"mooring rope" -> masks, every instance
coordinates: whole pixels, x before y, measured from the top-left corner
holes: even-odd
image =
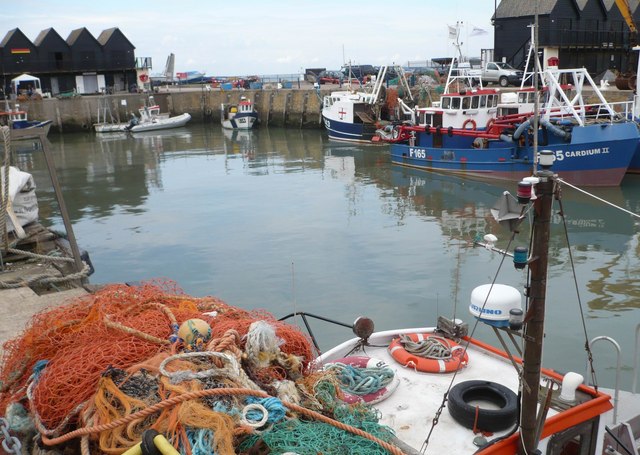
[[[400,342],[406,351],[417,356],[430,359],[436,359],[440,360],[444,359],[448,359],[452,357],[452,350],[450,345],[445,338],[436,336],[431,336],[423,340],[415,342],[406,335],[402,334],[400,336]]]

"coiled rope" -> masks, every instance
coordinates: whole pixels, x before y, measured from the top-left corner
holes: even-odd
[[[394,371],[389,367],[358,368],[344,363],[337,362],[326,365],[326,370],[335,370],[342,390],[351,394],[360,395],[366,395],[376,392],[391,383],[395,375]]]
[[[217,388],[200,390],[179,395],[162,401],[142,410],[107,423],[91,427],[80,428],[56,438],[50,438],[44,435],[42,437],[42,442],[48,446],[56,445],[84,435],[98,433],[116,428],[127,424],[133,421],[147,417],[163,409],[190,400],[209,396],[228,395],[243,395],[264,398],[271,398],[268,394],[262,391],[242,388]],[[382,447],[393,455],[403,455],[403,452],[396,447],[358,428],[337,421],[319,413],[295,404],[284,401],[281,403],[291,411],[302,414],[374,442]]]
[[[416,342],[410,339],[407,335],[401,334],[400,337],[400,342],[406,351],[417,356],[430,359],[438,359],[440,360],[452,358],[452,348],[447,339],[436,336],[431,336],[423,340]]]

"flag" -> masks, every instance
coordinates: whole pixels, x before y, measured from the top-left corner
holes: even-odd
[[[449,39],[457,39],[457,27],[449,26],[448,27],[448,31],[449,31],[448,35]]]
[[[479,27],[473,26],[473,27],[469,35],[470,36],[475,36],[488,34],[488,31],[483,29]]]

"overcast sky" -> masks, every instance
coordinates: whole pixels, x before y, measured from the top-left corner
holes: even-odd
[[[280,74],[298,73],[303,68],[321,67],[338,70],[344,63],[381,65],[452,56],[454,49],[448,36],[448,26],[460,21],[464,24],[461,33],[463,53],[470,56],[480,56],[480,48],[493,48],[493,30],[490,23],[496,0],[436,0],[365,1],[339,0],[310,1],[306,0],[236,1],[201,0],[159,0],[144,2],[117,0],[78,1],[64,0],[25,0],[5,5],[0,11],[0,36],[17,27],[33,42],[41,30],[53,27],[65,40],[73,29],[85,27],[97,38],[103,30],[117,26],[135,47],[136,57],[151,57],[153,61],[152,73],[162,73],[169,53],[175,53],[175,72],[197,70],[213,76]],[[473,27],[486,30],[487,34],[470,36]]]

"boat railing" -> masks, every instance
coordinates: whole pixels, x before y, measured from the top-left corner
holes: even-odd
[[[620,385],[621,365],[621,350],[620,346],[613,338],[606,336],[599,336],[592,339],[589,343],[589,349],[591,350],[592,346],[597,342],[603,340],[610,342],[616,350],[616,373],[615,380],[614,401],[613,420],[613,424],[617,424],[617,412],[619,396]]]
[[[279,321],[284,321],[293,317],[300,316],[304,324],[314,346],[319,353],[321,353],[321,350],[309,323],[308,318],[312,318],[324,321],[332,324],[341,326],[354,330],[354,324],[348,324],[328,318],[306,312],[294,312],[280,318]]]

